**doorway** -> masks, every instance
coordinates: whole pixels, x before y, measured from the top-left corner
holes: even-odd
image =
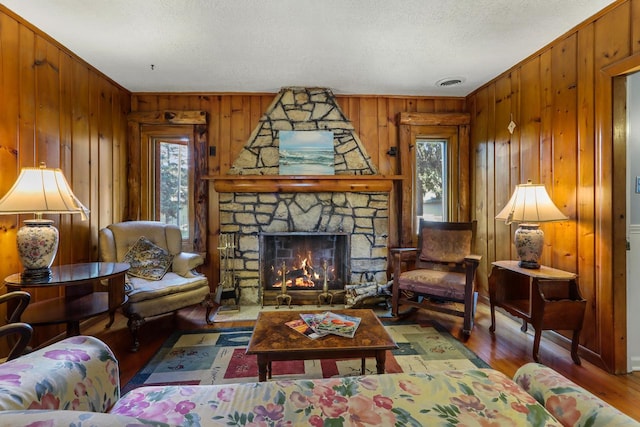
[[[640,312],[636,309],[640,303],[640,282],[632,278],[640,277],[640,71],[626,76],[627,124],[626,130],[627,140],[627,240],[629,244],[627,254],[627,363],[628,371],[640,371],[640,333],[637,329],[629,326],[640,324]]]

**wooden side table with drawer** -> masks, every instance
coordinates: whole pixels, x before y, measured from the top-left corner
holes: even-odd
[[[573,330],[571,349],[572,360],[578,365],[582,364],[578,355],[579,338],[582,327],[586,303],[579,291],[576,274],[548,267],[542,266],[538,269],[530,269],[519,267],[517,261],[493,261],[493,268],[489,278],[489,288],[491,312],[491,324],[490,331],[495,333],[495,306],[500,307],[509,313],[523,320],[522,332],[526,332],[528,322],[535,330],[533,348],[533,359],[538,363],[538,352],[542,330]]]

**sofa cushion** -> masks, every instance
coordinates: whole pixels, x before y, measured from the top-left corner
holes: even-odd
[[[166,250],[156,245],[144,236],[142,236],[136,242],[127,252],[122,260],[131,265],[128,275],[156,281],[162,279],[170,267],[172,262],[173,256]]]
[[[444,271],[422,269],[405,271],[401,273],[398,279],[399,289],[453,299],[464,300],[465,292],[466,278],[465,273],[450,272]]]
[[[188,306],[203,303],[211,292],[208,285],[206,278],[200,278],[199,281],[190,281],[181,291],[162,296],[160,299],[151,297],[144,299],[150,294],[146,293],[137,294],[133,304],[128,302],[122,306],[123,314],[130,318],[145,318],[175,311]],[[167,273],[164,280],[170,275],[175,273]],[[157,282],[147,281],[147,283],[159,283]]]
[[[184,277],[172,272],[167,272],[161,281],[151,281],[133,276],[129,280],[127,293],[128,299],[127,303],[131,304],[150,299],[155,299],[173,294],[185,292],[204,287],[208,287],[208,281],[205,275],[195,275],[191,277]]]

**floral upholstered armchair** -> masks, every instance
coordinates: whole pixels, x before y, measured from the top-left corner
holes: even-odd
[[[212,307],[207,277],[194,270],[205,261],[199,254],[183,252],[181,232],[177,226],[154,221],[130,221],[111,224],[99,232],[99,245],[100,259],[105,262],[127,262],[132,266],[127,274],[126,294],[128,298],[122,307],[124,315],[128,317],[128,325],[133,337],[132,351],[137,351],[139,347],[138,331],[148,318],[176,311],[195,304],[202,303],[207,305],[207,320]]]

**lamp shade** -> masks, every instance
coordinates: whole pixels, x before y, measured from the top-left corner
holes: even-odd
[[[569,219],[556,206],[551,199],[542,184],[533,184],[529,180],[528,183],[517,185],[509,201],[506,205],[495,218],[499,220],[504,220],[506,224],[517,223],[537,223],[557,221],[563,221]]]
[[[529,180],[528,183],[517,185],[509,201],[495,218],[499,220],[504,220],[507,225],[515,222],[520,224],[514,235],[514,242],[519,260],[519,267],[535,269],[540,268],[539,260],[542,254],[544,243],[544,234],[537,224],[543,222],[561,221],[569,219],[554,204],[542,184],[533,184]]]
[[[0,201],[0,214],[72,214],[77,213],[81,215],[82,220],[86,220],[89,211],[78,199],[73,193],[60,169],[46,168],[43,163],[40,167],[23,168],[15,183]]]

